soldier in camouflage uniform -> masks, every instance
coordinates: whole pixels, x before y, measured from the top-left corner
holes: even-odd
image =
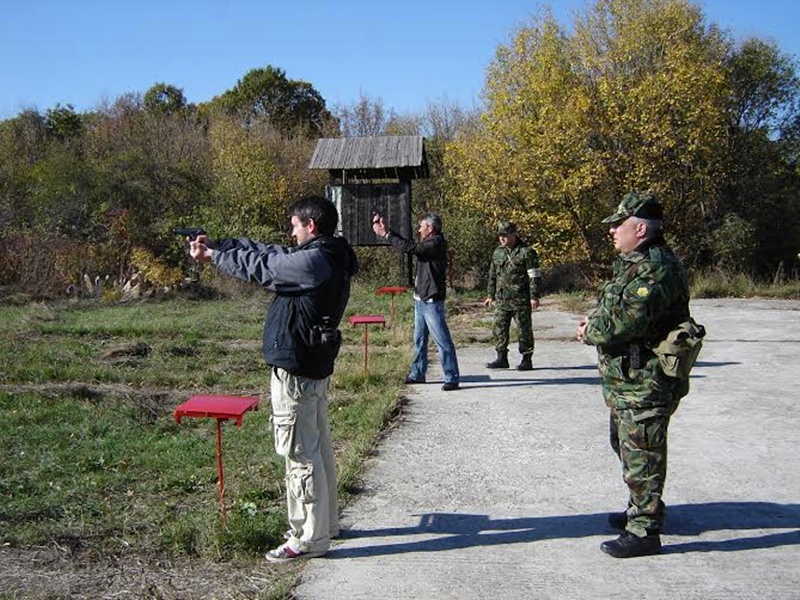
[[[494,306],[495,314],[493,334],[497,356],[495,360],[486,364],[487,369],[508,368],[508,352],[510,325],[513,317],[517,326],[519,351],[522,357],[517,369],[523,371],[532,370],[532,356],[534,349],[534,342],[531,311],[538,308],[541,284],[541,275],[537,253],[518,234],[516,227],[513,223],[505,222],[499,224],[498,232],[500,244],[494,251],[490,267],[487,297],[484,302],[485,306]]]
[[[604,400],[610,409],[610,443],[622,463],[623,478],[629,489],[628,509],[625,513],[609,515],[609,524],[623,530],[620,536],[601,545],[601,550],[617,559],[661,553],[660,533],[664,510],[662,495],[667,471],[667,431],[670,419],[680,400],[688,391],[688,380],[667,377],[652,349],[673,329],[689,316],[689,291],[687,274],[681,262],[665,243],[662,233],[662,206],[652,194],[631,192],[624,196],[615,213],[602,221],[608,223],[615,248],[620,254],[613,266],[613,277],[601,289],[597,306],[589,316],[581,320],[577,330],[577,340],[597,347]]]

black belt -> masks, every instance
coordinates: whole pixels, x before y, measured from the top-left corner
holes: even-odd
[[[643,367],[644,363],[654,355],[651,349],[647,347],[643,344],[638,342],[631,343],[600,346],[600,350],[602,354],[611,358],[619,358],[617,357],[627,358],[630,362],[630,367],[638,369]]]

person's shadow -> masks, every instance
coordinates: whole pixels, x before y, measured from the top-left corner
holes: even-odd
[[[578,376],[557,378],[543,377],[537,376],[536,371],[542,372],[547,371],[569,371],[582,370],[597,371],[597,365],[591,364],[581,365],[548,367],[550,366],[536,366],[530,376],[523,378],[515,377],[514,379],[494,378],[487,374],[462,375],[460,381],[463,388],[525,387],[559,385],[598,385],[602,382],[598,375],[583,377]],[[698,361],[694,367],[710,368],[741,364],[737,362],[720,362]],[[694,371],[691,376],[691,380],[704,379],[705,375]]]
[[[341,532],[344,539],[418,535],[429,535],[427,539],[353,548],[336,547],[327,554],[331,558],[357,558],[411,552],[432,552],[479,546],[487,546],[565,538],[589,537],[613,531],[607,523],[608,513],[502,519],[492,519],[485,515],[449,513],[428,513],[420,516],[419,524],[413,527],[406,527],[365,530],[348,529]],[[714,502],[716,503],[668,505],[663,533],[667,535],[694,536],[706,531],[721,530],[740,530],[795,529],[756,536],[744,536],[718,541],[691,541],[663,546],[663,553],[675,553],[748,550],[800,544],[800,505],[759,502]]]

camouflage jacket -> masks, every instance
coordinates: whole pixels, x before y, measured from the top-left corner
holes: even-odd
[[[651,245],[620,256],[613,265],[613,278],[601,287],[596,309],[589,315],[583,342],[598,347],[599,365],[607,404],[618,408],[662,406],[671,402],[673,389],[667,384],[657,358],[651,349],[667,336],[668,332],[689,316],[689,299],[688,276],[681,262],[661,239]]]
[[[519,238],[514,247],[510,248],[500,245],[494,250],[491,260],[487,293],[489,297],[501,304],[523,305],[529,303],[532,298],[539,299],[541,284],[541,274],[538,257],[536,251]]]

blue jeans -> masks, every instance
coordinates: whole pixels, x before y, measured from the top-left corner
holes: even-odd
[[[441,365],[444,375],[445,383],[459,383],[459,371],[455,348],[445,318],[445,306],[443,301],[426,302],[421,300],[415,300],[414,355],[409,375],[410,379],[425,380],[428,363],[428,347],[429,335],[432,336],[438,348]]]

